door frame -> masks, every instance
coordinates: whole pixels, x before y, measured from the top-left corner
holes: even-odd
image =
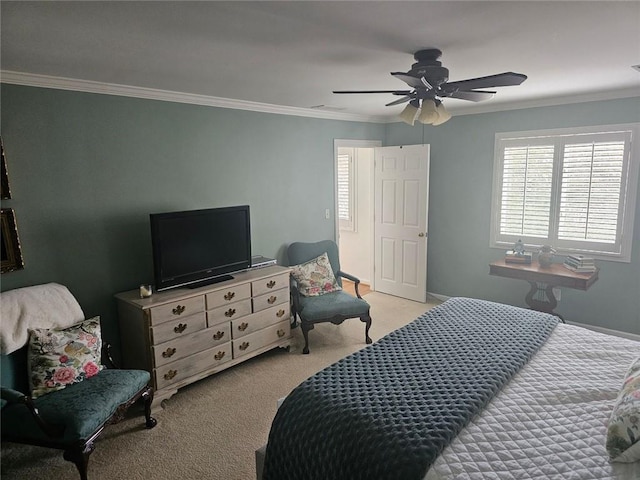
[[[382,141],[378,140],[337,139],[334,139],[334,233],[334,240],[339,246],[339,221],[337,213],[338,211],[338,193],[337,189],[338,179],[338,171],[337,167],[338,161],[338,149],[342,147],[351,148],[374,148],[382,146]],[[372,168],[369,180],[370,188],[370,193],[369,204],[373,207],[374,195],[374,189],[375,169]],[[375,264],[375,258],[374,245],[375,235],[371,235],[370,241],[370,250],[372,253],[370,261],[371,272],[374,272]],[[370,224],[372,232],[373,231],[374,221],[374,209],[372,207],[370,219],[366,219]],[[375,275],[372,275],[370,287],[375,291]],[[365,219],[358,219],[359,222]]]

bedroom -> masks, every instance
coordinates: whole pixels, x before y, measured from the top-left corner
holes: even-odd
[[[502,251],[488,247],[494,136],[499,132],[629,123],[640,121],[640,97],[636,88],[617,98],[601,97],[602,93],[543,102],[518,109],[506,109],[458,116],[436,128],[409,127],[401,124],[291,115],[130,97],[125,94],[107,95],[48,86],[10,83],[2,72],[2,138],[7,159],[12,199],[2,204],[15,209],[25,268],[2,276],[2,291],[54,280],[69,287],[88,314],[102,315],[106,339],[118,344],[117,315],[113,294],[152,280],[148,214],[153,212],[248,203],[252,209],[253,251],[284,261],[284,247],[293,241],[334,238],[334,221],[325,219],[325,209],[334,210],[333,185],[333,139],[381,140],[386,145],[429,143],[432,148],[427,291],[446,296],[468,296],[522,306],[527,284],[488,276],[488,263],[501,257]],[[558,310],[567,320],[640,335],[640,250],[640,222],[635,221],[631,262],[600,262],[600,280],[587,292],[563,290]],[[117,71],[132,67],[121,49],[104,58],[114,67],[113,77],[100,80],[118,85]],[[392,52],[390,65],[366,75],[387,77],[390,69],[403,68],[412,60],[408,53]],[[107,23],[117,34],[130,39],[132,26]],[[2,24],[10,19],[11,2],[2,2]],[[475,64],[468,67],[469,76],[491,74]],[[527,72],[525,58],[521,65],[505,65],[503,69]],[[3,28],[3,70],[19,70],[5,67],[7,42]],[[369,101],[377,106],[390,101],[381,95]],[[73,69],[53,77],[75,78]],[[44,68],[25,73],[52,74]],[[361,84],[352,83],[343,88],[360,88]],[[448,46],[441,44],[446,62]],[[262,88],[275,90],[276,82]],[[22,8],[42,8],[37,3]],[[608,15],[617,8],[607,6]]]

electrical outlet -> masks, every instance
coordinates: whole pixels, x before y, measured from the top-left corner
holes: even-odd
[[[561,289],[558,287],[553,287],[552,292],[553,290],[553,294],[558,302],[559,301],[561,300]]]
[[[325,217],[326,219],[330,219],[330,209],[326,209],[325,212]]]

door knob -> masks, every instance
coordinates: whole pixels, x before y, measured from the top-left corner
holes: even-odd
[[[417,235],[420,237],[426,237],[426,234],[422,232],[421,232]]]

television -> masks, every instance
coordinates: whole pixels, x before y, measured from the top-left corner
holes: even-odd
[[[150,219],[155,287],[157,291],[183,286],[193,288],[234,278],[230,274],[248,269],[251,265],[250,211],[248,205],[150,214]]]

